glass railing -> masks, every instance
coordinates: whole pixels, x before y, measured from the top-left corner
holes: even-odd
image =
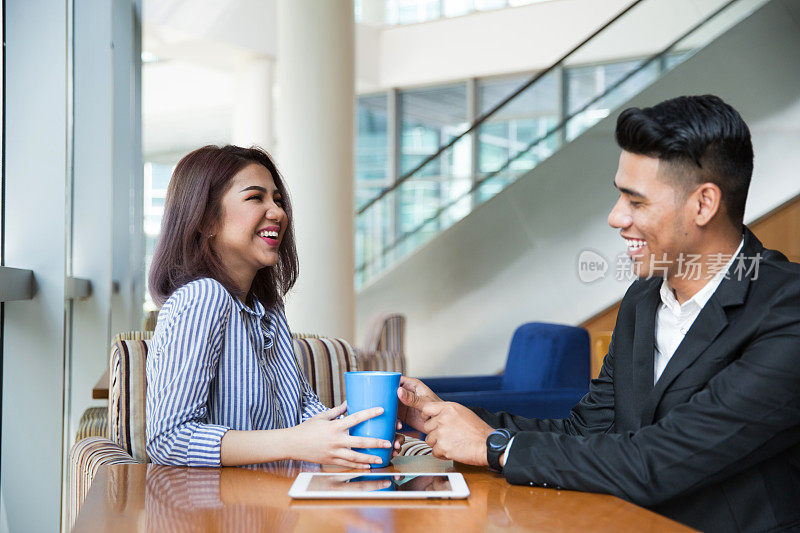
[[[356,289],[363,286],[466,216],[479,205],[490,199],[665,74],[753,12],[769,0],[637,0],[548,68],[525,81],[499,102],[481,109],[483,114],[460,133],[448,135],[449,141],[433,154],[420,157],[417,164],[403,173],[397,181],[361,205],[356,214]],[[557,101],[543,104],[554,93]],[[623,48],[628,59],[618,57]]]

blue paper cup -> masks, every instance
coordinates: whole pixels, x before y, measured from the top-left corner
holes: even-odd
[[[351,436],[369,437],[381,439],[393,442],[395,433],[398,402],[397,390],[399,386],[401,373],[397,372],[364,371],[360,372],[345,372],[346,397],[349,414],[375,407],[383,407],[383,414],[353,426],[349,431]],[[371,464],[372,469],[388,466],[391,458],[392,448],[372,448],[366,449],[352,448],[356,451],[377,456],[383,461],[379,464]]]

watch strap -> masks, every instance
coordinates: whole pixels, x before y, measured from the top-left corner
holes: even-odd
[[[505,452],[511,440],[517,433],[506,428],[501,428],[492,432],[487,438],[486,444],[487,448],[487,462],[490,468],[496,471],[502,471],[502,467],[500,464],[500,459]]]

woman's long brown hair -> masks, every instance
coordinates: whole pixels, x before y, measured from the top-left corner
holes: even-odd
[[[160,236],[156,245],[149,275],[149,291],[155,303],[160,307],[173,292],[185,284],[204,277],[210,277],[220,282],[233,295],[247,302],[254,296],[267,308],[282,302],[283,297],[296,281],[299,267],[294,237],[292,209],[287,190],[271,157],[259,147],[245,148],[229,145],[224,147],[204,146],[183,157],[176,167],[168,187]],[[233,176],[247,166],[254,163],[262,165],[269,171],[282,198],[287,224],[278,252],[279,258],[277,265],[258,270],[248,294],[241,294],[225,271],[222,263],[210,246],[209,231],[220,221],[222,213],[222,198],[231,185]]]

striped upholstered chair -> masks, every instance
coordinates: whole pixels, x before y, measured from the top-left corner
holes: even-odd
[[[97,436],[106,437],[108,424],[108,411],[107,407],[88,407],[82,414],[78,424],[78,428],[76,434],[76,442],[89,437]]]
[[[158,314],[158,310],[151,310],[146,313],[144,317],[143,324],[143,330],[146,332],[153,332],[157,324]]]
[[[405,373],[406,369],[404,345],[405,321],[405,315],[397,313],[382,313],[373,317],[367,329],[367,334],[363,346],[357,349],[360,367],[365,370],[391,371]]]
[[[80,418],[75,438],[76,442],[91,437],[103,437],[108,438],[108,406],[103,407],[90,407],[86,409]],[[133,331],[120,333],[113,339],[112,344],[124,340],[146,340],[152,338],[152,329],[146,329],[143,331]]]
[[[138,335],[128,335],[124,338],[117,338],[112,345],[109,363],[108,438],[92,437],[78,441],[71,450],[69,483],[70,501],[70,525],[74,522],[81,504],[99,467],[112,464],[150,462],[146,452],[145,413],[146,384],[145,373],[145,363],[150,344],[151,332],[144,332]],[[294,352],[299,365],[322,402],[329,407],[339,404],[344,400],[344,371],[360,370],[354,350],[346,340],[332,338],[304,336],[294,339]],[[422,455],[432,453],[424,442],[409,439],[400,452],[405,455]]]

